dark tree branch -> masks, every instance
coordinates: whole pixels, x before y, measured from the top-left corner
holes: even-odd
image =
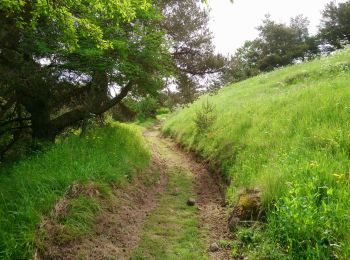
[[[131,89],[134,83],[130,82],[121,90],[120,94],[106,102],[99,107],[95,107],[89,109],[85,107],[81,107],[68,112],[58,117],[50,122],[50,127],[51,125],[53,131],[57,134],[69,126],[87,118],[91,117],[91,114],[99,115],[105,112],[109,109],[121,102],[123,98],[125,98]]]
[[[180,71],[190,74],[194,76],[203,76],[209,74],[213,74],[218,73],[223,71],[223,69],[222,68],[218,69],[208,69],[200,70],[192,69],[186,68],[188,69],[182,68],[180,68]]]

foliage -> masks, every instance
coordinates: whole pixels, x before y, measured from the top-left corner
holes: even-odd
[[[161,107],[157,109],[157,115],[161,115],[168,114],[171,112],[169,108],[165,107]]]
[[[158,103],[156,99],[152,97],[148,97],[137,103],[138,109],[138,116],[141,121],[146,119],[147,118],[155,118],[157,114],[157,110],[159,107]]]
[[[171,0],[160,0],[160,6],[164,19],[161,25],[165,30],[171,52],[171,60],[170,65],[174,71],[174,75],[168,78],[167,83],[165,87],[176,87],[178,91],[178,103],[185,103],[193,102],[199,89],[207,87],[208,83],[204,86],[200,82],[207,78],[208,74],[214,79],[217,74],[221,72],[226,59],[222,56],[214,53],[214,47],[212,43],[212,35],[209,29],[209,9],[203,7],[199,0],[185,0],[181,1]]]
[[[286,195],[276,202],[275,206],[276,208],[270,216],[269,220],[269,227],[273,236],[286,248],[287,252],[295,257],[300,258],[322,259],[339,258],[340,256],[339,248],[343,248],[342,241],[344,234],[343,228],[346,228],[343,222],[347,212],[343,206],[338,206],[347,202],[335,195],[336,192],[333,187],[327,186],[328,184],[321,180],[319,175],[312,175],[315,173],[314,169],[307,172],[303,172],[301,177],[294,176],[293,179],[298,179],[298,181],[289,183],[289,190]],[[304,179],[304,182],[299,181]]]
[[[161,102],[158,95],[157,97],[151,96],[146,96],[148,97],[139,98],[127,97],[120,105],[119,109],[113,111],[115,119],[127,121],[131,121],[138,120],[141,122],[143,122],[148,119],[155,119],[158,114],[165,113],[169,112],[167,108],[162,108]]]
[[[0,170],[0,255],[0,259],[31,259],[33,252],[35,233],[43,215],[48,215],[52,208],[54,203],[64,195],[70,185],[74,183],[86,183],[91,181],[110,184],[112,182],[122,183],[133,177],[136,171],[144,169],[149,160],[149,152],[142,140],[139,132],[134,127],[117,124],[112,127],[99,128],[89,132],[85,138],[74,136],[65,139],[37,154],[12,166],[3,166]],[[79,212],[71,211],[69,219],[62,219],[71,232],[85,232],[84,223],[91,220],[91,214],[97,210],[94,204],[83,203],[87,208],[82,216]],[[81,207],[84,197],[74,202],[72,209],[77,210]],[[84,222],[80,224],[81,230],[74,229],[79,221],[78,217],[84,217]]]
[[[257,257],[303,259],[333,258],[349,259],[350,238],[348,232],[350,228],[348,218],[350,213],[349,174],[350,119],[349,114],[350,93],[348,86],[350,75],[347,64],[350,58],[350,48],[328,57],[276,70],[224,88],[216,96],[205,96],[191,106],[178,112],[168,119],[162,130],[170,134],[187,147],[196,151],[232,181],[226,192],[228,201],[234,204],[240,189],[246,188],[262,190],[263,207],[268,209],[266,226],[253,232],[261,232],[260,237],[266,237],[266,243],[258,247],[242,245],[244,254],[253,254]],[[196,112],[207,98],[216,106],[215,114],[217,118],[210,134],[198,136],[193,121],[196,117]],[[280,245],[280,250],[273,245]]]
[[[261,25],[257,28],[260,34],[255,40],[245,42],[243,46],[237,50],[235,54],[231,59],[222,77],[223,83],[236,82],[257,75],[262,72],[270,71],[276,68],[295,63],[297,61],[302,61],[310,59],[316,56],[319,52],[318,43],[315,37],[310,36],[308,30],[309,22],[307,18],[301,15],[291,18],[289,25],[272,21],[268,15]]]
[[[323,43],[331,45],[327,47],[332,50],[342,48],[346,44],[350,43],[350,1],[345,1],[347,2],[337,4],[336,1],[331,1],[333,2],[328,3],[322,13],[322,17],[319,34],[320,38],[325,42]]]
[[[23,137],[31,135],[35,139],[54,140],[56,136],[67,128],[75,125],[93,116],[101,114],[117,104],[129,93],[139,96],[157,92],[163,85],[163,80],[170,72],[167,65],[169,57],[163,31],[160,27],[161,16],[152,2],[145,0],[106,1],[96,0],[92,1],[1,1],[0,8],[1,17],[0,40],[0,129],[4,151],[14,142]],[[112,89],[116,89],[114,95],[110,94]]]

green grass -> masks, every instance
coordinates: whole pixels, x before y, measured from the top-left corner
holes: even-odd
[[[227,190],[227,198],[231,205],[235,203],[239,190],[246,187],[259,188],[263,191],[263,202],[268,211],[267,225],[259,231],[273,246],[262,246],[255,256],[275,256],[279,258],[280,254],[294,259],[341,258],[350,258],[350,173],[350,47],[329,57],[277,70],[224,88],[215,96],[203,96],[191,106],[175,113],[164,125],[163,131],[211,162],[213,166],[219,168],[224,176],[232,181]],[[198,130],[195,123],[203,104],[207,101],[216,106],[213,115],[216,121],[203,133]],[[278,253],[272,253],[277,248],[281,248]]]
[[[75,198],[70,198],[65,206],[67,207],[67,212],[64,212],[64,214],[57,216],[57,222],[61,227],[54,236],[54,240],[55,240],[57,244],[62,245],[78,239],[88,235],[91,233],[93,225],[95,221],[96,215],[100,208],[99,202],[95,199],[81,194]],[[36,241],[35,243],[39,250],[45,251],[47,246],[45,242],[49,239],[50,234],[47,234],[45,227],[39,231],[36,236]]]
[[[193,174],[180,169],[172,169],[168,174],[168,182],[165,193],[160,195],[157,207],[152,213],[145,226],[141,236],[141,242],[139,246],[132,255],[132,259],[198,259],[207,259],[207,253],[203,241],[205,241],[205,230],[199,230],[199,220],[197,207],[190,207],[185,204],[189,197],[195,197],[191,191],[193,182]],[[177,187],[180,192],[175,193]]]
[[[143,142],[141,135],[136,127],[118,124],[112,126],[91,131],[86,138],[80,138],[76,136],[72,136],[54,145],[45,151],[15,164],[10,167],[4,167],[0,169],[0,259],[31,259],[37,227],[43,216],[49,214],[53,206],[65,193],[70,185],[74,183],[100,183],[101,187],[111,182],[126,183],[133,175],[146,167],[149,161],[150,155],[147,147]],[[60,220],[68,229],[76,235],[86,234],[89,230],[89,225],[93,222],[94,216],[99,206],[92,200],[83,196],[71,200],[67,217]]]

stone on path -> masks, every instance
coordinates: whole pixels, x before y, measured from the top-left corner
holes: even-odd
[[[193,198],[189,198],[187,201],[187,205],[190,206],[194,206],[196,204],[196,200]]]
[[[219,251],[220,248],[219,248],[218,244],[214,242],[215,243],[212,243],[209,247],[209,251],[211,252],[215,252]]]

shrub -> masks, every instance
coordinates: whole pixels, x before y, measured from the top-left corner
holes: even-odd
[[[196,126],[196,130],[198,134],[201,134],[206,132],[214,123],[216,119],[215,109],[215,105],[207,100],[205,100],[207,101],[202,103],[201,109],[197,110],[195,114],[195,118],[194,121]]]
[[[162,108],[158,108],[157,111],[157,115],[169,114],[171,111],[170,109],[165,107],[160,107]]]

